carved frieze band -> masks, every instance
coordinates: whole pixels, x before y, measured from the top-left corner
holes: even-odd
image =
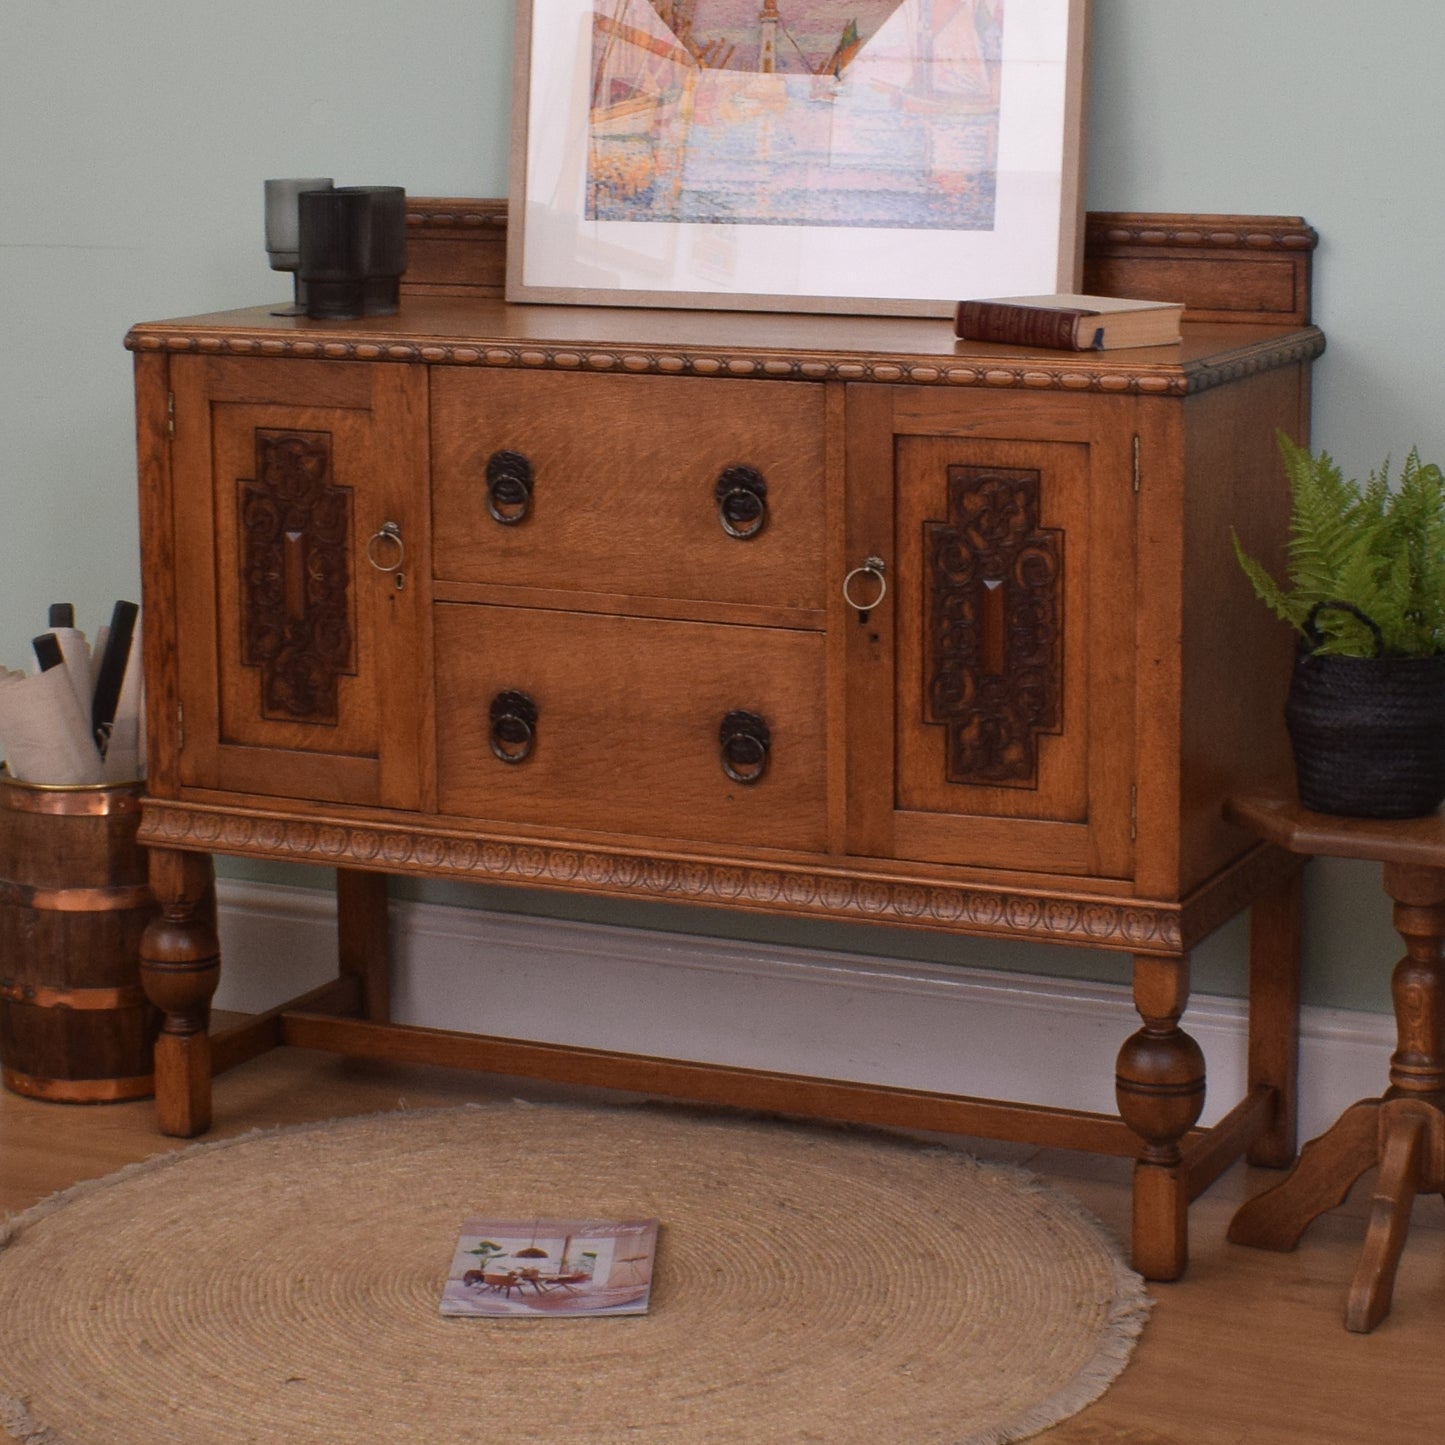
[[[438,198],[408,197],[406,204],[406,223],[408,227],[423,230],[497,231],[504,234],[507,228],[508,210],[506,199]]]
[[[1241,216],[1090,212],[1085,223],[1086,245],[1091,252],[1107,247],[1144,246],[1161,248],[1313,251],[1318,245],[1318,233],[1298,217]]]
[[[1183,396],[1320,355],[1324,348],[1323,334],[1311,328],[1286,342],[1268,341],[1213,366],[1096,371],[1097,361],[1042,363],[1038,356],[1016,365],[1005,360],[969,364],[933,358],[819,353],[759,354],[535,344],[419,341],[308,332],[258,334],[189,332],[136,328],[127,335],[126,347],[137,352],[388,362],[590,372],[746,377],[758,379],[895,383],[1004,390],[1055,391],[1148,396]]]
[[[1062,614],[1063,535],[1059,530],[1039,527],[1041,478],[1037,471],[957,465],[947,468],[947,521],[925,523],[926,633],[926,722],[946,728],[946,776],[950,782],[1036,787],[1039,735],[1060,730],[1063,685]]]
[[[833,918],[1073,943],[1119,951],[1173,954],[1182,951],[1178,908],[1108,899],[1084,900],[1024,891],[854,875],[807,868],[690,860],[675,861],[619,851],[469,837],[391,826],[257,816],[146,799],[139,839],[145,845],[407,874],[500,882]]]
[[[328,434],[257,429],[255,479],[238,479],[242,643],[241,662],[260,671],[262,717],[331,725],[337,721],[339,678],[354,671],[354,645],[349,578],[350,489],[333,485],[331,439]]]

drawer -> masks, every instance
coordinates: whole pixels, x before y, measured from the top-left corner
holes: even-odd
[[[444,602],[435,608],[439,804],[444,813],[564,830],[575,829],[730,844],[818,850],[826,846],[824,638],[813,632]],[[765,740],[743,719],[734,714],[750,714],[766,725]],[[728,735],[729,776],[723,765],[723,733]],[[521,696],[536,710],[529,726]]]
[[[437,368],[432,384],[432,448],[435,576],[442,580],[782,607],[821,608],[824,595],[824,387],[808,383]]]

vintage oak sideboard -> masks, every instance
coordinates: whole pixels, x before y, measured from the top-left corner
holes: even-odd
[[[498,296],[505,215],[501,203],[411,201],[411,266],[398,316],[328,324],[251,310],[135,326],[150,774],[141,830],[161,911],[142,945],[145,989],[166,1016],[155,1059],[159,1127],[183,1136],[209,1127],[211,1074],[280,1043],[462,1065],[789,1112],[968,1133],[1136,1156],[1133,1260],[1152,1279],[1176,1278],[1187,1261],[1187,1203],[1242,1154],[1281,1166],[1293,1158],[1300,860],[1224,821],[1222,798],[1281,771],[1288,638],[1251,596],[1230,549],[1231,526],[1256,556],[1282,545],[1286,503],[1274,433],[1307,434],[1310,365],[1324,344],[1308,317],[1312,231],[1296,218],[1101,215],[1088,221],[1087,287],[1189,303],[1183,345],[1097,354],[955,344],[948,321],[506,305]],[[1131,955],[1140,1026],[1118,1055],[1116,1117],[393,1025],[387,1021],[386,875],[439,876],[1081,945]],[[338,869],[340,972],[335,984],[211,1038],[208,1008],[219,974],[210,859],[213,853],[326,864]],[[1204,1059],[1182,1027],[1192,946],[1247,906],[1252,910],[1250,1089],[1218,1125],[1201,1131]]]

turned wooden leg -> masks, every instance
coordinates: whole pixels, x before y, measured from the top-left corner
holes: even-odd
[[[214,924],[214,877],[210,855],[151,847],[149,855],[150,884],[161,909],[144,932],[139,948],[141,981],[147,996],[165,1015],[155,1050],[155,1085],[157,1124],[163,1134],[189,1138],[206,1130],[211,1122],[210,1002],[219,981],[219,947]]]
[[[1141,955],[1134,959],[1134,1002],[1144,1024],[1120,1049],[1116,1072],[1116,1096],[1121,1117],[1142,1141],[1133,1182],[1132,1260],[1135,1268],[1150,1280],[1176,1280],[1185,1270],[1188,1256],[1187,1216],[1188,1196],[1179,1141],[1198,1120],[1205,1098],[1205,1064],[1197,1042],[1178,1026],[1189,997],[1189,958],[1163,958]]]
[[[1274,1091],[1275,1104],[1268,1129],[1253,1142],[1246,1155],[1251,1164],[1279,1168],[1288,1167],[1297,1152],[1297,1091],[1299,1044],[1300,968],[1302,928],[1302,870],[1296,870],[1253,904],[1250,917],[1248,1087],[1250,1093],[1262,1085]]]
[[[385,874],[338,868],[336,876],[338,915],[338,955],[341,975],[354,975],[360,982],[363,1016],[373,1022],[390,1022],[390,945],[387,878]]]
[[[1445,870],[1399,864],[1385,864],[1383,885],[1394,902],[1393,923],[1407,947],[1392,976],[1392,995],[1397,1031],[1397,1047],[1390,1064],[1388,1098],[1403,1097],[1425,1101],[1437,1109],[1445,1107]]]

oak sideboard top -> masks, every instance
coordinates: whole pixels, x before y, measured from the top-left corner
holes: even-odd
[[[714,312],[509,304],[493,298],[406,296],[397,315],[339,322],[274,316],[266,306],[135,325],[125,340],[133,351],[481,366],[570,371],[726,376],[784,380],[864,382],[1168,396],[1188,395],[1263,370],[1313,359],[1324,351],[1324,335],[1314,326],[1186,321],[1180,344],[1101,352],[1079,352],[957,341],[948,320],[860,316]]]

